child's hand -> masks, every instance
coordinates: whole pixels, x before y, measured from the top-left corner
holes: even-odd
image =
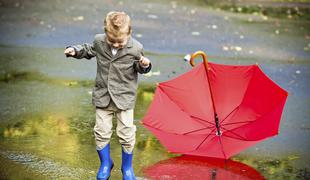
[[[150,63],[150,60],[147,58],[143,56],[142,56],[139,61],[140,64],[144,67],[148,67]]]
[[[71,55],[69,56],[74,56],[75,54],[75,49],[71,47],[69,47],[65,49],[64,53],[66,56]]]

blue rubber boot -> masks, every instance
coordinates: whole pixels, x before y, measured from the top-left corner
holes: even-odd
[[[103,149],[99,150],[97,150],[100,160],[101,164],[97,174],[97,180],[108,180],[110,178],[112,167],[113,169],[114,164],[110,156],[110,144],[107,144]]]
[[[122,148],[122,168],[121,168],[123,176],[123,180],[136,180],[133,169],[132,164],[132,160],[133,156],[132,152],[131,154],[126,153]]]

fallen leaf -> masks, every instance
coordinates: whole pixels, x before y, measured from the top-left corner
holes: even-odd
[[[242,51],[242,47],[238,46],[236,46],[235,49],[237,51]]]
[[[76,16],[78,17],[73,17],[73,21],[83,21],[84,19],[84,17],[82,16]]]
[[[229,49],[229,47],[225,46],[224,46],[221,48],[225,51],[228,51]]]
[[[151,19],[157,19],[158,17],[158,16],[153,14],[149,14],[147,17]]]
[[[200,33],[195,31],[195,32],[190,33],[194,36],[199,36],[200,34]]]

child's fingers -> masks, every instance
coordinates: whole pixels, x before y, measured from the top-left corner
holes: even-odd
[[[144,63],[144,57],[142,56],[139,61],[139,63],[143,65]]]
[[[140,62],[144,62],[149,60],[146,58],[147,57],[142,56],[141,55]]]
[[[147,58],[143,58],[140,62],[143,66],[145,66],[149,65],[149,60]]]
[[[142,55],[141,58],[140,57],[139,62],[143,62],[142,61],[144,58]]]
[[[65,49],[64,53],[67,54],[71,53],[70,52],[70,49],[68,48],[66,49]]]
[[[142,64],[144,64],[145,61],[143,57],[138,61]]]
[[[75,54],[75,52],[73,48],[67,48],[64,52],[64,54],[68,54],[73,55]]]

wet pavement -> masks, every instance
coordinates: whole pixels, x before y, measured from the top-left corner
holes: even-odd
[[[274,81],[289,92],[281,123],[279,135],[263,142],[235,156],[232,160],[244,164],[235,168],[239,178],[241,172],[257,172],[267,179],[309,179],[310,149],[309,137],[310,133],[310,94],[310,71],[309,56],[310,42],[309,21],[302,19],[276,18],[257,14],[244,14],[227,12],[206,6],[200,1],[143,1],[80,1],[38,1],[0,1],[1,26],[0,31],[0,149],[0,179],[94,179],[99,163],[95,149],[94,139],[92,130],[95,118],[94,109],[91,104],[91,91],[96,70],[96,61],[67,59],[63,54],[64,46],[86,42],[92,42],[94,34],[102,32],[102,19],[109,10],[125,10],[131,15],[133,23],[133,36],[143,43],[147,56],[152,60],[153,68],[151,73],[140,76],[140,83],[135,113],[135,123],[138,127],[134,161],[134,168],[139,179],[155,178],[162,179],[176,179],[182,173],[177,171],[165,172],[163,176],[145,173],[147,169],[169,162],[175,163],[175,155],[167,152],[158,141],[140,123],[153,97],[156,83],[173,78],[191,69],[188,63],[183,60],[184,55],[199,50],[204,50],[209,56],[209,60],[216,63],[233,64],[251,64],[258,63],[265,73]],[[121,179],[120,165],[121,159],[121,151],[115,132],[110,146],[115,165],[111,179]],[[206,160],[195,160],[192,167],[199,167],[212,179],[215,166],[203,162],[211,162]],[[184,161],[180,161],[179,168],[183,168]],[[241,179],[253,179],[251,175]]]

